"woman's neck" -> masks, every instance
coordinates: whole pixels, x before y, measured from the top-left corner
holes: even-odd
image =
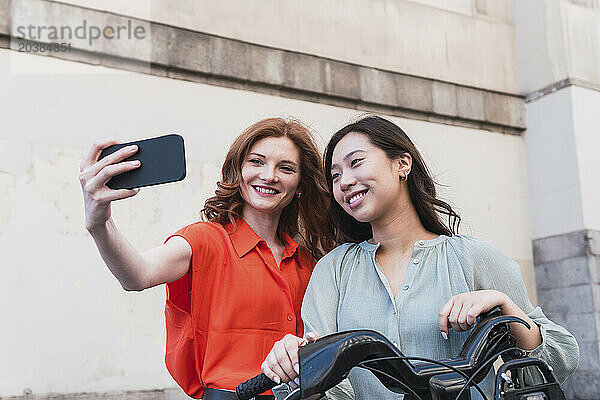
[[[416,241],[434,239],[437,235],[428,231],[423,225],[411,201],[407,199],[406,201],[398,201],[401,206],[386,215],[371,223],[373,235],[372,243],[380,243],[380,250],[385,251],[402,252],[411,251]]]
[[[269,244],[279,243],[280,241],[277,236],[277,232],[280,215],[281,213],[272,214],[260,212],[253,208],[249,207],[245,207],[242,211],[242,217],[246,223],[250,226],[257,235]]]

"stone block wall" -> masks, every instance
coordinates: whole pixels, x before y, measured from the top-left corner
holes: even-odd
[[[580,364],[577,371],[566,382],[565,391],[569,399],[597,399],[600,394],[600,231],[592,230],[582,230],[540,239],[533,241],[534,262],[539,304],[550,319],[568,329],[577,339],[580,349]]]

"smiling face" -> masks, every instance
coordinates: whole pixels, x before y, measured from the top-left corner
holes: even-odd
[[[300,179],[300,155],[297,147],[288,137],[267,137],[259,140],[252,146],[242,164],[241,169],[242,182],[240,184],[240,193],[245,203],[242,212],[243,216],[248,213],[253,212],[272,214],[279,214],[293,199],[297,192]]]
[[[332,156],[331,174],[335,201],[350,215],[360,222],[373,222],[393,211],[397,206],[400,190],[400,173],[402,166],[398,161],[390,160],[384,151],[371,143],[366,135],[356,132],[351,132],[342,138],[335,147]]]

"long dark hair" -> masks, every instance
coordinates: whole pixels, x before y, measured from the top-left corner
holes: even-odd
[[[252,125],[239,135],[230,147],[222,167],[222,179],[217,184],[215,196],[207,199],[201,213],[205,220],[223,224],[231,223],[235,228],[235,218],[241,215],[244,202],[241,196],[239,188],[241,181],[241,166],[251,147],[262,138],[271,137],[287,137],[297,146],[300,156],[300,181],[298,189],[301,193],[300,197],[294,196],[293,200],[282,210],[277,229],[286,233],[292,237],[299,237],[300,241],[312,254],[317,259],[332,248],[334,244],[331,232],[323,222],[326,218],[328,193],[322,161],[318,148],[309,129],[297,120],[278,118],[267,118]]]
[[[395,159],[403,154],[407,153],[412,156],[412,167],[407,182],[410,198],[425,229],[435,234],[452,236],[457,233],[461,219],[449,204],[437,198],[435,184],[425,163],[419,152],[413,143],[403,130],[392,122],[379,116],[367,116],[355,122],[345,126],[333,135],[326,147],[324,155],[325,173],[330,194],[330,203],[328,213],[328,217],[333,228],[335,237],[337,243],[350,242],[359,242],[372,238],[372,231],[370,223],[360,222],[345,212],[333,197],[333,186],[331,173],[332,155],[336,146],[345,135],[352,132],[358,132],[366,135],[371,143],[384,151],[389,159]],[[447,216],[448,220],[447,225],[442,221],[441,215]]]

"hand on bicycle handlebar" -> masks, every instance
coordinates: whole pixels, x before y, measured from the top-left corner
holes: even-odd
[[[299,371],[298,362],[298,351],[299,347],[309,342],[314,341],[320,337],[319,332],[310,332],[306,334],[306,339],[289,334],[285,335],[282,339],[276,342],[264,361],[261,366],[263,373],[278,384],[282,382],[287,383],[294,389],[299,384],[298,375]]]
[[[450,327],[459,332],[468,331],[474,326],[478,316],[483,313],[498,305],[505,311],[506,305],[510,300],[507,295],[499,291],[493,290],[479,290],[475,291],[459,294],[452,297],[441,309],[439,315],[439,327],[442,334],[446,339]]]

